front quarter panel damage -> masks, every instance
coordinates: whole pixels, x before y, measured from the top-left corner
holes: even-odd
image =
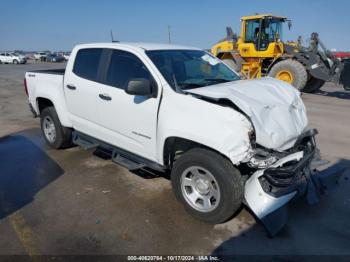
[[[158,125],[158,153],[159,151],[158,159],[163,162],[163,146],[167,138],[172,137],[178,137],[193,141],[208,147],[224,155],[230,159],[233,164],[238,164],[246,159],[250,153],[251,147],[248,133],[252,130],[252,126],[245,116],[229,107],[219,106],[197,98],[190,95],[186,95],[175,93],[168,95],[165,93],[174,91],[165,88],[163,101],[160,109]]]

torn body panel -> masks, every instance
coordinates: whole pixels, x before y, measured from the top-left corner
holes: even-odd
[[[316,144],[313,136],[317,131],[308,131],[309,137],[304,137],[303,145],[296,145],[292,151],[287,155],[283,157],[267,168],[257,170],[247,181],[245,185],[245,200],[249,208],[268,231],[269,235],[274,236],[283,228],[287,221],[287,209],[286,205],[294,198],[307,194],[311,194],[314,200],[318,201],[318,194],[315,189],[322,190],[311,177],[314,173],[311,169],[311,162],[316,151]]]
[[[292,147],[298,138],[305,130],[308,124],[305,107],[300,97],[300,93],[290,85],[278,80],[271,78],[264,78],[257,80],[244,80],[231,82],[194,89],[188,90],[190,93],[213,99],[228,99],[233,103],[249,117],[254,126],[256,134],[256,142],[262,146],[279,151],[283,151]]]
[[[260,169],[253,174],[247,181],[245,185],[245,198],[247,203],[250,208],[259,219],[261,219],[267,215],[278,209],[282,206],[289,202],[298,192],[294,191],[280,196],[274,196],[270,193],[267,193],[262,184],[261,179],[264,175],[266,169]],[[292,161],[299,161],[304,156],[302,151],[290,155],[280,160],[270,167],[277,168],[282,166],[286,163]]]
[[[245,199],[246,203],[250,209],[265,227],[271,236],[277,234],[283,227],[287,220],[287,213],[286,205],[293,199],[297,197],[305,196],[309,204],[314,204],[318,202],[320,196],[328,185],[330,180],[333,185],[339,177],[339,173],[330,174],[326,174],[316,171],[314,160],[319,161],[318,150],[316,146],[315,137],[317,130],[311,129],[299,136],[293,148],[285,152],[285,156],[281,157],[273,164],[266,168],[258,169],[253,174],[246,182],[245,187]]]

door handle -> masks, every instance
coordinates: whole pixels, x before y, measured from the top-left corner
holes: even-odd
[[[76,90],[76,87],[72,85],[68,85],[70,84],[66,85],[67,88],[71,90]]]
[[[99,97],[104,100],[109,101],[113,99],[107,94],[99,94]]]

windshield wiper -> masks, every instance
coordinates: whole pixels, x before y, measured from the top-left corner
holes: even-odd
[[[203,87],[203,86],[202,84],[192,83],[178,83],[178,85],[184,89],[192,88]]]
[[[172,75],[172,76],[175,87],[175,91],[179,93],[183,93],[182,94],[184,93],[182,89],[179,87],[175,74]]]
[[[208,81],[223,83],[228,82],[234,81],[232,80],[221,78],[206,78],[203,80]]]

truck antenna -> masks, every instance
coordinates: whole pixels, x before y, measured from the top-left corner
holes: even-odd
[[[114,37],[112,29],[110,31],[111,39],[112,43],[115,43],[120,41],[114,40]]]
[[[170,31],[171,28],[169,24],[168,27],[168,43],[171,44],[171,29]]]

